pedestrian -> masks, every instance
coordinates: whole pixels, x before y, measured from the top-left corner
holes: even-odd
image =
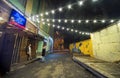
[[[43,44],[42,53],[42,62],[46,61],[45,60],[45,56],[46,50],[46,43]]]
[[[26,49],[27,53],[27,57],[28,55],[27,60],[31,60],[32,59],[31,52],[31,44],[29,44]]]

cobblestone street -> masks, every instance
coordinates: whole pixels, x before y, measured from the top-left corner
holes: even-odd
[[[39,61],[32,62],[34,63],[29,64],[22,68],[18,70],[8,73],[4,78],[97,78],[94,76],[89,72],[76,63],[75,64],[69,54],[51,54],[47,56],[46,57],[46,61],[42,63],[42,61],[41,63],[39,59]]]

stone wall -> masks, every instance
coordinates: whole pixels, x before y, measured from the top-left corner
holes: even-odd
[[[107,61],[112,62],[120,61],[120,22],[116,22],[118,23],[115,23],[104,29],[96,32],[92,33],[91,38],[92,38],[93,48],[94,57],[100,59]]]

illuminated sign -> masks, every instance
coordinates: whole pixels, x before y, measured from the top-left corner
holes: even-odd
[[[13,9],[11,12],[10,19],[9,20],[9,24],[11,24],[17,26],[21,28],[25,28],[26,22],[26,18],[22,15]]]

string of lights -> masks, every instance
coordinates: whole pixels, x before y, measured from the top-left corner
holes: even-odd
[[[66,31],[71,31],[72,32],[79,33],[81,35],[90,35],[92,33],[86,32],[85,32],[71,28],[66,28],[68,27],[58,25],[47,23],[43,22],[43,25],[47,25],[47,26],[59,29]]]
[[[105,23],[108,22],[108,23],[112,23],[116,21],[120,21],[119,19],[101,19],[101,20],[100,19],[88,20],[87,18],[86,20],[74,20],[74,19],[39,19],[39,18],[36,18],[36,19],[33,17],[32,21],[40,23],[40,21],[43,22],[46,21],[46,22],[52,22],[54,23],[57,22],[57,23],[78,23],[79,24],[79,23],[86,23],[87,24],[87,23],[94,23],[95,24],[95,23]],[[41,20],[39,21],[39,20]]]
[[[55,14],[57,12],[55,11],[62,12],[64,8],[65,10],[66,8],[70,10],[70,9],[74,9],[72,7],[75,5],[79,5],[80,7],[83,6],[86,1],[87,0],[81,0],[75,3],[69,4],[67,6],[61,7],[58,8],[53,10],[47,11],[46,12],[35,15],[35,17],[43,17],[44,15],[48,16],[50,14]],[[97,2],[99,0],[90,0],[93,2]],[[29,18],[31,18],[30,16]]]

